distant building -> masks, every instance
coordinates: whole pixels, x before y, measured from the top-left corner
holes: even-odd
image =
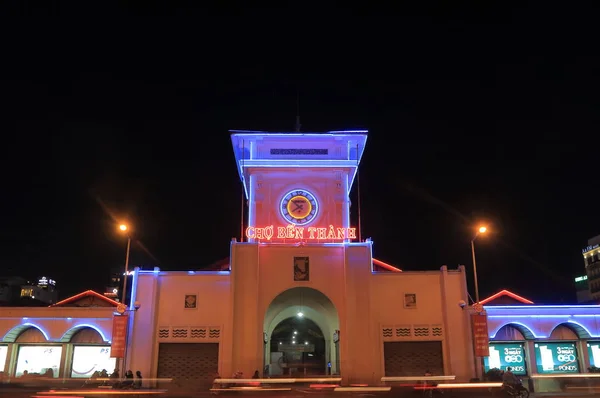
[[[600,300],[600,235],[595,237],[588,240],[588,246],[582,250],[582,252],[586,269],[587,283],[589,287],[589,291],[592,300]]]
[[[58,301],[58,291],[56,288],[56,281],[52,279],[42,276],[36,282],[32,282],[20,277],[12,277],[0,278],[0,306],[16,306],[20,307],[37,306],[45,306],[53,304]]]
[[[122,289],[122,281],[123,273],[114,273],[110,279],[110,283],[105,287],[104,296],[114,300],[119,301],[120,294]]]
[[[577,303],[587,303],[593,301],[592,296],[590,292],[588,280],[588,275],[582,275],[575,278],[575,282],[577,298]]]
[[[0,280],[0,306],[9,306],[18,301],[21,291],[21,286],[28,284],[28,282],[26,279],[19,277],[2,277]]]

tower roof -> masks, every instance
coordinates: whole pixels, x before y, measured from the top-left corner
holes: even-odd
[[[236,165],[247,196],[248,192],[245,179],[246,171],[250,169],[265,168],[341,168],[350,170],[351,180],[348,189],[350,189],[356,175],[364,150],[367,138],[368,130],[356,130],[332,131],[320,133],[310,132],[303,133],[293,132],[271,132],[240,130],[230,130]]]

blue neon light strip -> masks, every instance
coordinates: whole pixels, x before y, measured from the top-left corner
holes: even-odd
[[[505,305],[507,306],[499,305],[492,306],[484,306],[487,312],[497,309],[501,309],[526,310],[535,308],[538,309],[547,309],[566,308],[574,310],[581,309],[596,309],[600,314],[600,305]]]
[[[24,327],[32,327],[40,331],[48,342],[57,342],[61,341],[64,337],[66,335],[74,329],[90,328],[93,329],[99,333],[105,342],[109,342],[111,341],[107,338],[108,334],[98,326],[88,323],[83,323],[77,324],[69,328],[60,338],[56,339],[51,339],[49,333],[45,329],[38,325],[32,322],[25,322],[12,328],[5,334],[2,340],[5,340],[9,333],[11,333],[15,328]],[[43,319],[47,320],[53,318],[34,318],[37,319]],[[65,320],[65,318],[55,318],[58,319]],[[112,318],[105,318],[106,320],[110,320]],[[86,321],[90,321],[87,318]],[[22,318],[25,319],[30,319],[28,318]]]
[[[308,159],[304,160],[300,159],[253,159],[255,160],[246,159],[244,160],[239,160],[240,168],[276,168],[285,167],[308,168],[349,168],[354,169],[358,167],[359,160],[335,159],[321,159],[323,160]]]
[[[504,324],[497,328],[495,332],[490,333],[490,338],[494,338],[500,329],[501,329],[505,326],[512,324],[520,326],[527,329],[535,338],[547,338],[548,336],[544,335],[534,332],[534,328],[533,325],[527,325],[523,323],[519,322],[513,321],[513,319],[518,318],[522,319],[523,318],[537,319],[542,318],[554,318],[563,319],[571,317],[570,315],[562,316],[551,316],[553,315],[545,316],[528,315],[526,316],[513,316],[509,315],[501,316],[489,316],[488,314],[488,318],[499,318],[507,320]],[[590,331],[587,326],[583,325],[576,321],[569,319],[566,322],[577,326],[583,329],[590,337],[595,338],[600,337],[600,334],[595,334]],[[560,325],[564,323],[564,322],[555,326],[555,327]]]
[[[569,318],[573,316],[571,315],[488,315],[488,318],[497,318],[506,319],[525,318]]]
[[[316,136],[321,137],[329,135],[334,135],[338,136],[341,134],[350,134],[348,135],[357,134],[367,134],[369,130],[353,130],[331,131],[321,133],[315,132],[297,133],[299,132],[270,132],[250,130],[229,130],[230,133],[237,134],[249,135],[260,136],[272,136],[276,135],[287,136]]]
[[[140,270],[139,273],[147,275],[150,274],[168,275],[173,274],[173,275],[182,274],[188,274],[189,271],[159,271],[157,272],[149,270]],[[198,270],[194,270],[196,275],[201,276],[205,276],[226,275],[230,275],[230,271],[210,271]]]

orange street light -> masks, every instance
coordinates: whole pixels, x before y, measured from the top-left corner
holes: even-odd
[[[123,275],[123,279],[122,296],[121,303],[127,306],[126,300],[127,286],[127,280],[129,272],[128,268],[129,266],[130,249],[131,243],[131,237],[129,233],[127,233],[127,243],[125,265],[125,271]],[[127,346],[128,335],[126,333],[125,353],[122,360],[122,370],[123,374],[126,372],[125,367],[126,364]],[[120,224],[118,229],[122,232],[127,232],[129,229],[128,225],[124,224]]]
[[[475,248],[474,243],[478,236],[487,232],[487,227],[485,226],[480,226],[477,233],[471,241],[471,246],[473,266],[474,277],[475,289],[475,300],[478,305],[479,303],[479,292],[478,285],[477,268],[476,263]]]

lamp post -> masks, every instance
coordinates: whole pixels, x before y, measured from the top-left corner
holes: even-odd
[[[471,246],[473,266],[474,279],[475,295],[475,300],[476,304],[479,304],[479,290],[478,285],[477,268],[476,263],[475,248],[474,243],[478,236],[487,232],[487,228],[485,226],[481,226],[474,237],[471,241]]]
[[[473,266],[474,279],[475,295],[475,304],[474,308],[476,313],[479,313],[481,310],[480,306],[477,270],[476,263],[475,248],[474,243],[478,236],[487,232],[487,227],[484,226],[480,226],[477,231],[475,235],[471,241],[471,247]],[[482,368],[483,370],[482,358],[480,359],[475,355],[474,355],[475,363],[475,367],[476,377],[481,380],[482,376]],[[473,348],[474,353],[476,355],[475,345]]]
[[[126,297],[127,281],[129,261],[130,250],[131,238],[128,232],[129,228],[126,224],[122,224],[119,226],[119,230],[127,234],[127,244],[125,264],[125,271],[123,280],[122,297],[122,303],[126,305]]]
[[[118,226],[120,231],[127,234],[127,244],[125,264],[125,271],[123,277],[123,285],[121,298],[121,302],[127,309],[126,299],[127,285],[128,271],[130,251],[131,241],[131,237],[129,233],[129,228],[126,224],[122,224]],[[127,329],[125,339],[125,351],[124,356],[122,362],[122,375],[124,378],[126,370],[125,368],[126,362],[127,348],[129,327],[127,325]]]
[[[128,321],[125,337],[125,345],[124,354],[122,362],[122,372],[121,377],[124,378],[126,377],[126,360],[129,342],[130,329],[129,326],[129,318],[127,321]],[[135,301],[133,305],[133,309],[124,310],[122,315],[126,312],[134,313],[140,309],[141,308],[141,304],[139,301]]]

